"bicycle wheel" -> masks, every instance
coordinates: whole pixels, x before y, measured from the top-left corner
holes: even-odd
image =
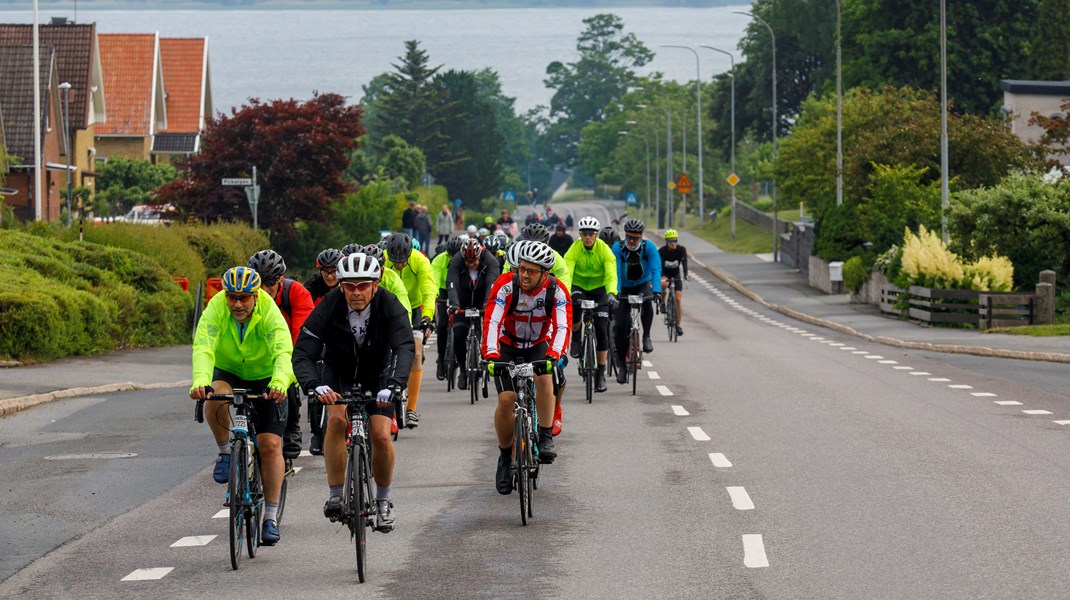
[[[585,391],[586,397],[589,403],[593,403],[594,387],[594,381],[597,368],[593,336],[593,324],[589,323],[584,325],[583,363],[585,384]]]
[[[247,553],[250,558],[255,558],[256,552],[260,544],[261,522],[264,500],[258,448],[254,445],[250,447],[248,445],[246,450],[251,452],[251,466],[248,474],[249,484],[249,495],[250,501],[247,505],[246,528]]]
[[[527,509],[530,492],[530,479],[528,475],[528,457],[530,452],[529,439],[526,429],[526,420],[522,412],[518,411],[515,420],[514,447],[515,480],[520,502],[522,524],[526,526],[528,515]]]
[[[638,330],[633,330],[631,336],[628,364],[627,366],[632,385],[632,394],[636,396],[637,384],[637,375],[638,369],[641,363],[640,340]]]
[[[245,467],[245,461],[244,457],[245,443],[239,440],[232,441],[230,470],[228,483],[229,517],[230,556],[233,571],[238,569],[244,544],[243,529],[245,523],[244,500],[246,492],[247,480],[244,473]]]
[[[358,578],[361,583],[365,583],[367,518],[366,511],[367,500],[365,493],[366,461],[362,447],[355,446],[350,449],[348,467],[345,482],[345,495],[348,513],[348,524],[355,547]]]

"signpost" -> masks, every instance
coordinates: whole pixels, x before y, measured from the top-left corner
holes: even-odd
[[[505,202],[510,203],[514,203],[516,199],[516,196],[514,192],[510,190],[504,192],[503,198]]]
[[[222,185],[227,186],[243,186],[252,213],[254,230],[258,230],[258,218],[257,211],[260,195],[260,187],[257,183],[257,170],[255,166],[252,169],[252,178],[222,178]]]
[[[626,205],[633,206],[638,204],[637,194],[633,192],[629,192],[626,196]]]
[[[686,173],[682,173],[680,177],[676,183],[676,188],[679,193],[683,195],[689,195],[692,190],[692,186],[691,182]]]
[[[731,173],[726,179],[727,183],[734,188],[740,183],[741,179],[735,173]]]

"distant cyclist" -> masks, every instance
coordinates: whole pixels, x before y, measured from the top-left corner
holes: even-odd
[[[579,219],[577,226],[580,237],[563,256],[572,274],[573,315],[580,314],[576,302],[581,298],[592,300],[599,303],[594,313],[597,360],[595,391],[604,392],[607,388],[605,375],[609,345],[609,313],[616,309],[618,288],[616,258],[611,248],[598,238],[600,224],[594,217],[589,216]],[[580,323],[577,316],[572,326],[572,358],[580,357]]]
[[[463,245],[460,252],[452,258],[449,265],[447,281],[449,311],[455,313],[470,308],[485,309],[491,288],[497,280],[500,274],[499,266],[496,258],[479,244],[477,240],[469,239]],[[466,341],[470,322],[461,313],[453,322],[455,365],[465,365]],[[468,388],[468,372],[463,366],[459,370],[457,384],[458,389],[464,390]]]
[[[394,395],[404,389],[415,351],[410,314],[397,298],[379,285],[382,268],[377,260],[362,253],[351,253],[338,264],[340,286],[325,297],[306,322],[294,351],[293,366],[302,387],[310,395],[327,405],[328,422],[324,445],[324,455],[329,495],[323,511],[328,518],[340,516],[344,509],[342,496],[347,462],[346,445],[348,421],[345,407],[334,405],[341,392],[348,391],[355,384],[376,394],[376,403],[368,409],[372,470],[375,483],[376,529],[385,533],[393,529],[395,521],[391,493],[396,450],[390,437]]]
[[[191,400],[207,400],[204,413],[220,453],[212,476],[217,483],[228,483],[230,471],[230,414],[226,403],[211,400],[213,393],[230,394],[236,388],[249,390],[252,395],[265,395],[266,399],[254,400],[256,416],[255,425],[264,489],[262,543],[273,546],[280,538],[276,517],[284,470],[281,441],[286,424],[286,391],[295,380],[291,362],[293,346],[290,333],[285,320],[269,295],[261,289],[261,279],[255,270],[244,266],[230,268],[223,276],[223,293],[216,294],[208,303],[198,323],[193,342]]]
[[[437,342],[436,377],[440,381],[446,379],[445,364],[446,351],[445,346],[449,324],[449,316],[446,310],[448,301],[447,282],[448,269],[451,259],[461,248],[467,237],[461,236],[448,239],[443,252],[438,253],[431,262],[432,269],[438,289],[435,317]]]
[[[624,223],[625,239],[614,244],[613,251],[617,259],[618,277],[621,298],[625,299],[630,295],[639,295],[643,297],[641,317],[643,333],[643,352],[648,353],[653,352],[653,344],[650,335],[654,312],[652,302],[653,298],[660,293],[661,277],[661,261],[656,246],[650,241],[643,238],[645,226],[639,219],[629,218]],[[614,332],[617,355],[617,365],[621,366],[625,364],[628,348],[628,336],[631,325],[630,320],[630,306],[626,301],[620,301],[614,319]],[[616,381],[621,384],[627,383],[627,369],[619,368]]]
[[[509,259],[516,272],[501,275],[493,286],[484,314],[482,354],[485,359],[516,362],[557,361],[566,350],[571,319],[571,306],[568,292],[549,271],[554,259],[552,251],[545,243],[525,241],[510,246]],[[509,373],[496,373],[494,379],[499,398],[494,420],[500,454],[497,465],[495,481],[497,491],[502,494],[511,494],[512,484],[509,470],[514,436],[514,407],[516,396]],[[538,433],[539,458],[542,463],[552,463],[557,456],[551,429],[540,424],[551,422],[554,405],[552,374],[536,376],[536,404],[540,425]]]
[[[664,306],[666,293],[669,279],[675,280],[675,296],[677,308],[676,319],[677,317],[676,332],[678,336],[683,334],[682,324],[684,313],[682,302],[683,280],[689,280],[687,256],[686,248],[678,243],[678,232],[674,229],[667,229],[664,235],[666,245],[658,249],[661,258],[662,274],[662,306]]]
[[[305,281],[304,286],[309,292],[313,300],[314,304],[318,304],[321,299],[332,289],[338,286],[337,273],[337,264],[343,254],[335,248],[326,248],[317,255],[316,262],[317,274],[311,276]]]
[[[386,262],[387,268],[398,273],[404,283],[411,308],[413,334],[417,341],[415,358],[412,362],[408,385],[408,403],[405,419],[406,426],[410,428],[418,427],[419,416],[416,410],[422,384],[423,342],[426,331],[430,329],[434,314],[437,288],[429,259],[421,253],[413,251],[412,238],[404,233],[392,233],[385,240]]]

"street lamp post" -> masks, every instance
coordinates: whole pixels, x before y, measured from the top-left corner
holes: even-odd
[[[736,142],[735,121],[735,85],[734,62],[734,55],[730,52],[706,45],[700,46],[726,55],[730,58],[731,70],[730,78],[731,92],[731,103],[730,120],[731,138],[730,161],[730,170],[733,175],[736,171],[735,160]],[[731,213],[730,218],[731,228],[731,238],[735,240],[736,228],[736,204],[735,185],[730,185],[731,189]]]
[[[704,179],[703,174],[703,146],[704,146],[702,134],[701,83],[702,85],[700,58],[698,53],[693,47],[678,45],[664,45],[664,47],[681,48],[689,50],[695,55],[696,61],[696,83],[697,119],[696,123],[697,135],[698,185],[700,226],[705,222],[704,202],[703,183]]]
[[[836,0],[837,19],[836,26],[836,81],[837,93],[837,141],[836,174],[836,200],[837,206],[842,205],[843,199],[843,154],[842,131],[842,66],[841,43],[841,0]]]
[[[673,160],[672,143],[672,122],[671,115],[668,109],[663,107],[655,107],[662,109],[665,113],[667,125],[667,140],[666,144],[667,148],[666,163],[666,205],[671,207],[672,199],[672,190],[668,187],[672,179],[672,164]],[[656,211],[657,213],[657,227],[660,229],[664,227],[664,221],[659,201]],[[637,108],[647,108],[651,105],[641,104],[637,104]]]
[[[656,205],[660,207],[660,175],[658,169],[658,164],[660,161],[660,134],[657,127],[650,127],[649,130],[653,132],[655,136],[655,142],[654,146],[655,152],[653,173],[654,177],[653,183]],[[634,120],[629,120],[625,122],[629,125],[638,126],[638,122]],[[649,209],[649,198],[647,204]]]
[[[646,170],[646,180],[647,184],[646,203],[649,207],[650,182],[650,167],[649,144],[649,140],[647,136],[643,134],[636,134],[626,131],[618,131],[618,134],[622,136],[633,135],[638,135],[644,142],[645,148]]]
[[[778,123],[777,116],[776,39],[772,27],[763,19],[751,13],[743,11],[732,11],[736,13],[752,17],[766,27],[771,36],[772,60],[772,129],[773,161],[775,166],[777,154],[777,127]],[[778,262],[778,255],[779,237],[778,233],[779,225],[777,213],[776,179],[774,172],[772,193],[773,211],[773,244],[774,262]]]
[[[41,220],[45,218],[42,208],[43,204],[42,162],[41,149],[42,126],[40,76],[40,47],[39,24],[39,11],[38,0],[33,0],[33,20],[32,37],[33,67],[34,123],[33,127],[34,145],[34,174],[33,191],[35,214],[35,220]]]
[[[941,219],[942,239],[946,245],[949,240],[947,214],[949,202],[948,130],[947,113],[947,51],[946,28],[946,0],[941,0],[940,5],[940,66],[941,88],[941,199],[942,214]]]
[[[67,227],[70,228],[72,223],[71,210],[71,182],[70,159],[71,151],[70,147],[69,108],[69,91],[72,87],[69,82],[63,82],[57,87],[63,92],[64,114],[64,120],[63,124],[65,145],[66,163],[66,170],[65,174],[66,184]]]

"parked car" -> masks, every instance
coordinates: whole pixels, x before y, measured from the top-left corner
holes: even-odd
[[[116,219],[116,221],[152,225],[158,225],[166,223],[173,218],[174,213],[172,205],[151,206],[147,205],[136,205],[125,215]]]

